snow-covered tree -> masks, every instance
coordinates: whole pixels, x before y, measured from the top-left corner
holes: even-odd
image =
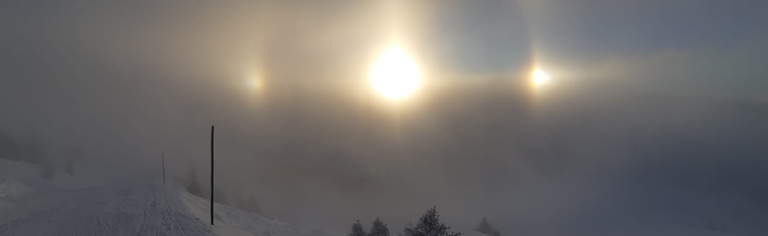
[[[433,207],[426,212],[419,220],[418,224],[414,227],[406,227],[404,231],[405,231],[405,236],[460,236],[462,233],[452,232],[447,231],[451,228],[439,222],[439,215],[437,214],[436,207]]]
[[[368,236],[390,236],[388,228],[386,224],[385,224],[377,217],[374,221],[369,233],[368,232]]]
[[[185,187],[187,191],[193,194],[198,196],[202,196],[202,190],[200,185],[198,181],[196,172],[193,167],[189,172],[188,176],[185,180]]]
[[[255,213],[262,213],[262,209],[259,202],[257,197],[254,195],[243,195],[240,200],[238,207]]]
[[[366,233],[363,228],[359,221],[359,220],[353,224],[351,228],[351,234],[350,232],[349,236],[366,236]]]
[[[500,236],[500,232],[493,227],[491,226],[486,217],[482,217],[481,221],[477,227],[476,226],[476,231],[492,236]]]
[[[84,153],[82,149],[78,148],[70,148],[63,152],[63,153],[61,157],[60,163],[62,166],[64,172],[72,176],[76,175],[75,174],[75,163],[81,161],[84,155]]]
[[[50,161],[46,159],[46,154],[42,143],[43,142],[36,138],[31,138],[25,141],[27,142],[22,143],[22,148],[24,156],[24,160],[25,162],[42,166],[50,165],[52,166],[52,163],[46,163]],[[52,169],[54,167],[49,167]]]
[[[14,161],[23,161],[23,153],[22,146],[16,138],[7,133],[0,131],[0,159],[6,159]]]

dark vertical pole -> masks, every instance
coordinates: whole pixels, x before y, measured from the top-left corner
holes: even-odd
[[[161,154],[162,167],[163,181],[164,185],[166,185],[166,180],[164,160],[164,153]]]
[[[212,124],[211,129],[211,180],[211,186],[210,209],[211,225],[215,224],[214,223],[214,127]]]

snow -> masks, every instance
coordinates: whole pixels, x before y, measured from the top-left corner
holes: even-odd
[[[189,193],[181,186],[169,180],[167,186],[156,180],[138,180],[134,182],[114,182],[103,184],[76,176],[56,173],[53,180],[40,179],[39,167],[28,164],[0,159],[0,235],[212,235],[321,236],[338,235],[311,226],[288,223],[221,204],[215,204],[214,227],[209,224],[209,201]],[[657,224],[651,227],[620,224],[612,227],[594,227],[583,225],[587,231],[580,233],[565,233],[554,230],[548,233],[541,231],[514,234],[519,235],[685,235],[710,236],[741,235],[763,235],[727,229],[711,230],[703,226],[691,225],[686,226]],[[465,236],[487,236],[481,233],[470,230],[463,230]],[[702,217],[691,215],[690,219],[704,221]],[[392,228],[393,236],[401,231]],[[731,208],[736,205],[722,205]]]
[[[214,218],[214,232],[218,235],[259,235],[282,236],[327,236],[334,235],[310,226],[291,224],[279,221],[253,213],[244,211],[224,205],[216,203],[214,207],[215,211]],[[207,222],[210,222],[209,209],[209,201],[198,197],[187,192],[183,192],[181,198],[189,211],[197,217],[203,219]]]
[[[215,226],[209,226],[209,201],[188,193],[181,186],[171,183],[164,185],[160,182],[150,181],[138,181],[134,183],[122,183],[118,185],[95,185],[78,183],[76,178],[58,173],[53,180],[46,180],[39,177],[39,168],[32,165],[0,159],[0,235],[188,235],[267,235],[276,236],[333,235],[316,228],[282,222],[238,209],[219,204],[215,206]]]
[[[461,234],[463,235],[461,236],[488,236],[490,235],[482,233],[475,231],[469,231]]]

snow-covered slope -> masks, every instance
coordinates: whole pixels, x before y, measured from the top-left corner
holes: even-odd
[[[244,211],[224,205],[216,203],[214,207],[215,210],[213,231],[218,235],[239,235],[292,236],[320,236],[333,235],[311,226],[296,225],[279,221],[253,213]],[[208,223],[210,222],[209,201],[198,197],[187,192],[181,192],[181,198],[188,211],[197,217]]]
[[[142,182],[84,187],[71,187],[77,185],[75,180],[63,175],[59,179],[45,180],[38,177],[38,168],[32,165],[4,160],[0,160],[0,235],[266,235],[277,236],[332,235],[321,230],[307,226],[301,226],[282,222],[219,204],[216,205],[215,226],[209,226],[209,201],[190,194],[177,185],[173,184],[164,185],[156,182]]]

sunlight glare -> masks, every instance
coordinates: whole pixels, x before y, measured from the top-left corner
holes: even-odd
[[[546,72],[542,70],[537,68],[538,69],[535,69],[532,75],[532,80],[535,85],[542,85],[548,83],[550,79],[550,77]]]
[[[251,88],[257,90],[259,90],[262,86],[263,85],[261,79],[257,78],[251,78],[246,81],[246,85]]]
[[[386,97],[393,99],[399,99],[411,94],[415,91],[421,82],[420,73],[417,64],[401,49],[397,47],[392,47],[383,53],[376,62],[371,70],[370,79],[373,86],[377,91]]]

